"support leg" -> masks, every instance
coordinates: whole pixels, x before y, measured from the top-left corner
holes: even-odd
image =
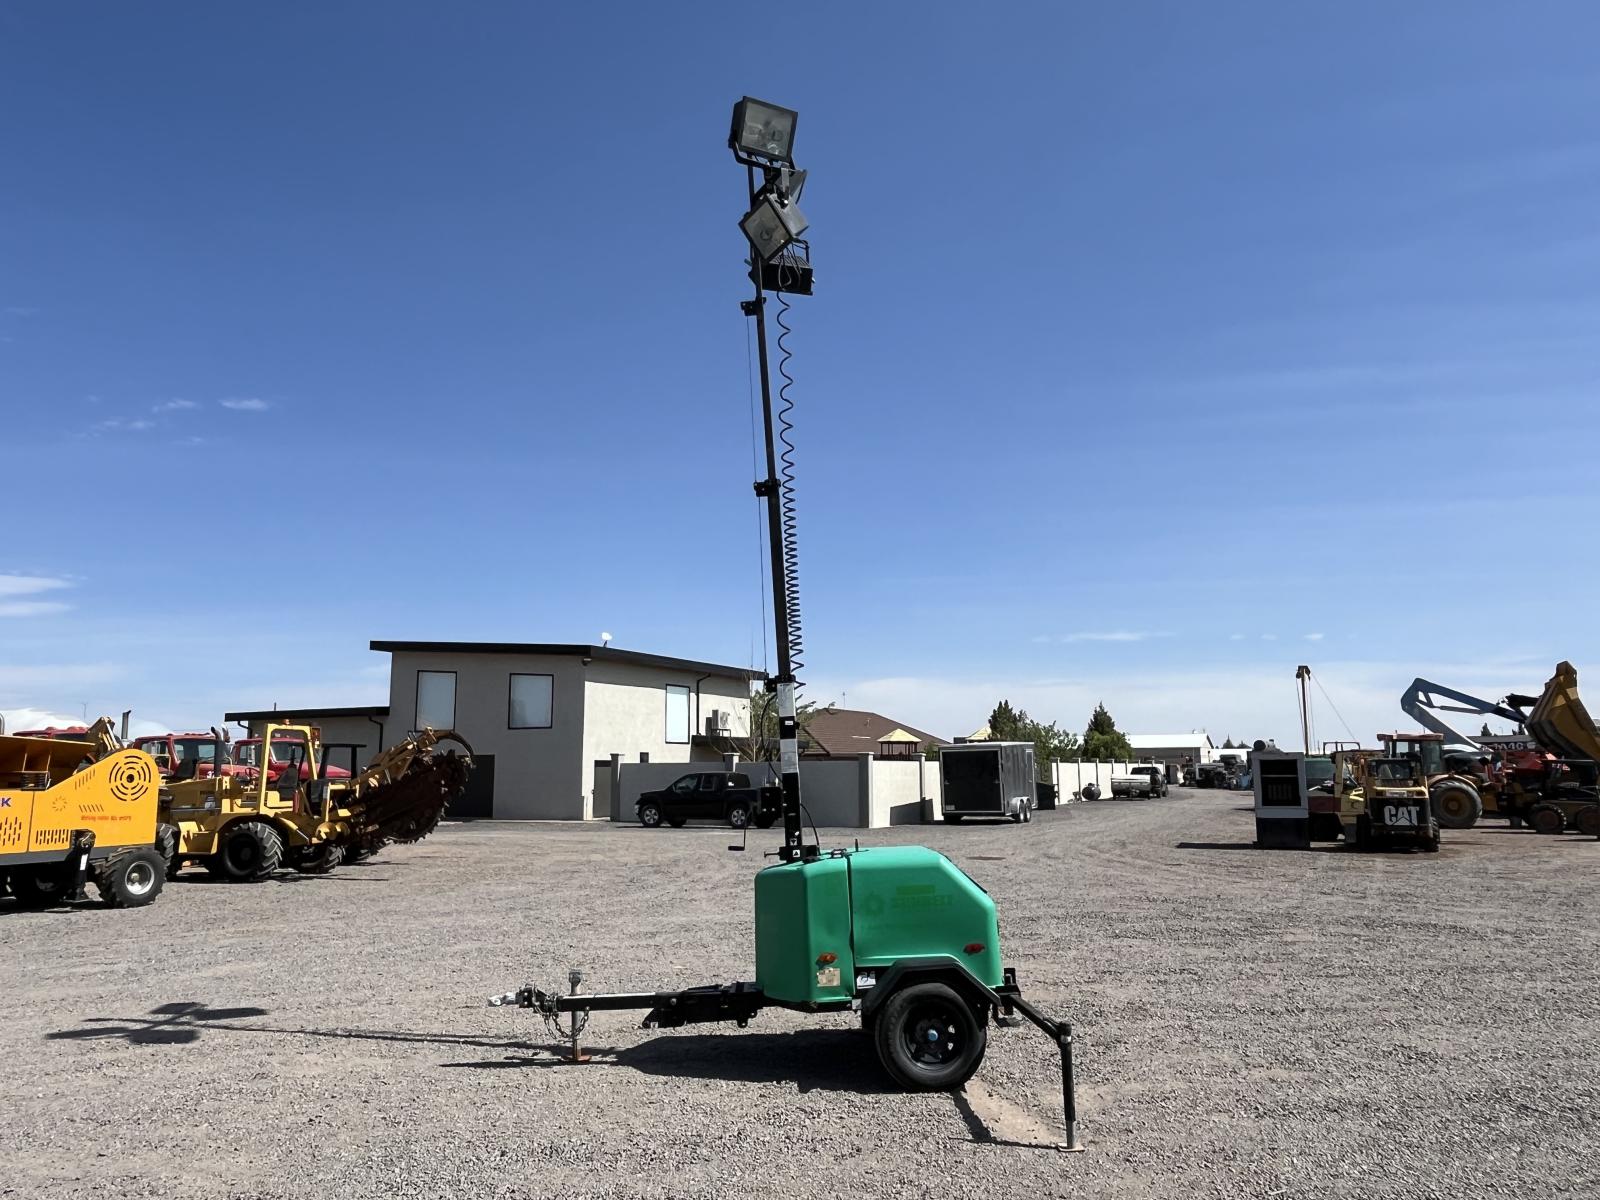
[[[1059,1148],[1064,1152],[1082,1152],[1086,1148],[1078,1141],[1075,1096],[1075,1083],[1072,1053],[1073,1037],[1071,1025],[1063,1022],[1057,1026],[1056,1038],[1061,1057],[1064,1112],[1067,1142]]]

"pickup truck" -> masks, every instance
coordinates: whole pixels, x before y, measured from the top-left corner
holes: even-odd
[[[709,771],[686,774],[664,788],[643,793],[636,803],[636,814],[641,824],[649,828],[658,827],[664,823],[677,829],[693,818],[723,821],[736,829],[752,824],[763,829],[771,827],[782,813],[782,788],[776,785],[753,787],[747,774]]]
[[[1138,796],[1144,798],[1164,797],[1168,790],[1164,768],[1158,765],[1135,765],[1125,775],[1113,775],[1111,779],[1111,789],[1113,797],[1124,796]]]

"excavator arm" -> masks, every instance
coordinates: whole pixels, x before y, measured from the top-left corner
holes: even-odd
[[[1511,722],[1520,729],[1529,721],[1528,715],[1506,703],[1493,702],[1417,677],[1400,699],[1402,710],[1426,729],[1442,735],[1446,740],[1446,745],[1479,746],[1477,737],[1461,733],[1436,714],[1441,711],[1494,717]],[[1507,697],[1507,701],[1527,699],[1523,697]]]

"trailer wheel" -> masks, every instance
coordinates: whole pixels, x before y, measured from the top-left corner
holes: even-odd
[[[52,864],[47,866],[23,867],[12,869],[9,886],[20,907],[46,907],[64,903],[69,886],[68,867]]]
[[[656,828],[661,825],[663,817],[662,811],[659,805],[653,802],[646,802],[638,806],[637,813],[640,823],[647,828]]]
[[[755,827],[762,830],[770,829],[775,823],[777,817],[769,816],[758,817],[753,820]]]
[[[944,821],[949,824],[959,824],[964,818],[965,814],[953,813],[949,813],[944,816]]]
[[[165,882],[167,862],[163,855],[154,847],[139,847],[115,853],[98,866],[95,872],[96,889],[107,906],[115,908],[143,906],[153,901],[160,893]]]
[[[250,820],[238,823],[227,830],[216,858],[221,874],[232,881],[253,881],[267,878],[282,865],[284,849],[283,839],[277,830],[263,821]]]
[[[1565,817],[1561,810],[1552,804],[1544,803],[1533,806],[1527,815],[1528,822],[1538,834],[1557,835],[1563,832],[1566,824]]]
[[[891,995],[877,1015],[873,1030],[877,1051],[884,1068],[897,1083],[910,1090],[954,1090],[974,1075],[986,1051],[987,1030],[969,1002],[944,983],[930,982],[908,986]]]
[[[1022,812],[1022,821],[1025,823],[1031,822],[1033,811],[1032,807],[1025,805]]]
[[[1592,837],[1600,837],[1600,804],[1591,804],[1579,809],[1573,816],[1571,826],[1582,835]]]
[[[1082,788],[1080,793],[1083,800],[1088,801],[1097,801],[1100,797],[1101,793],[1097,785],[1091,783],[1086,785]]]
[[[1448,780],[1436,784],[1431,792],[1431,802],[1435,818],[1442,828],[1455,829],[1466,829],[1474,826],[1482,813],[1481,798],[1475,789],[1460,781]]]

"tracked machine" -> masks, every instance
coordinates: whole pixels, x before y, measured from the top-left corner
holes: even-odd
[[[1051,1039],[1060,1052],[1067,1150],[1077,1150],[1071,1024],[1051,1018],[1025,998],[1012,968],[1003,965],[995,903],[985,890],[941,853],[915,846],[826,850],[804,835],[796,699],[800,643],[790,382],[786,296],[812,293],[809,247],[798,238],[807,226],[796,205],[804,172],[795,171],[791,152],[796,113],[746,97],[736,106],[729,145],[748,172],[750,210],[740,225],[751,245],[750,274],[756,293],[741,309],[756,322],[766,449],[766,476],[754,486],[766,507],[779,673],[769,683],[777,694],[783,837],[777,860],[754,876],[754,980],[640,992],[584,993],[580,971],[569,972],[567,992],[529,984],[490,999],[489,1004],[533,1010],[570,1042],[571,1057],[581,1061],[580,1035],[592,1012],[637,1010],[648,1029],[727,1021],[742,1027],[764,1010],[776,1008],[804,1014],[857,1013],[888,1076],[905,1089],[957,1089],[978,1070],[986,1050],[989,1027],[1019,1015]],[[777,299],[782,406],[775,421],[768,365],[767,305]]]

